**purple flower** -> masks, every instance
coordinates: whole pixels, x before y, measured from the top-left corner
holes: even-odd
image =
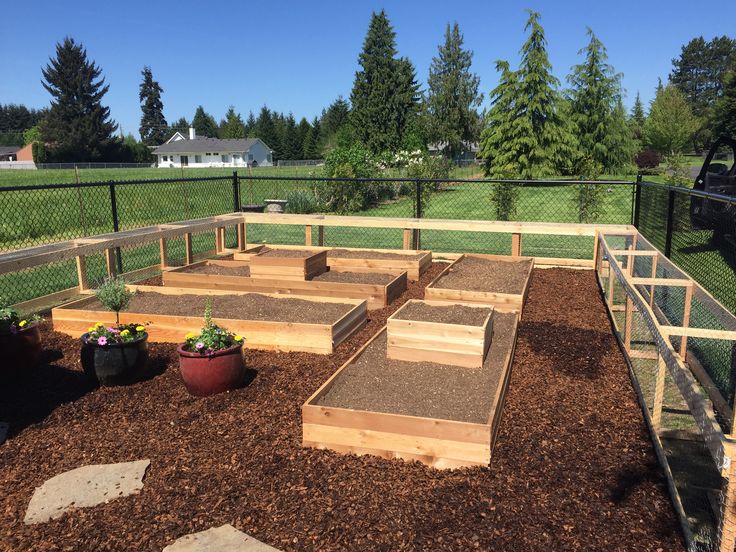
[[[17,327],[13,324],[11,324],[10,328],[10,332],[12,335],[16,335],[18,332]]]
[[[114,333],[119,333],[119,330],[116,328],[112,327],[108,327],[107,330],[111,333],[116,334]]]
[[[102,345],[103,346],[107,344],[107,338],[104,336],[100,336],[97,341],[98,345]]]
[[[204,348],[205,347],[204,343],[200,341],[195,344],[195,348],[198,350],[200,350]]]

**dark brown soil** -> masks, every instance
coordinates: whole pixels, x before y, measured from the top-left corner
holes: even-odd
[[[502,261],[496,261],[470,256],[466,256],[452,267],[434,286],[439,288],[511,294],[522,294],[531,261],[508,262]]]
[[[446,306],[434,306],[419,302],[413,302],[404,307],[395,317],[396,319],[422,321],[449,324],[453,324],[473,326],[482,326],[487,316],[493,310],[489,307],[470,307],[462,305],[450,304]]]
[[[372,284],[385,285],[394,280],[397,276],[396,274],[374,273],[340,272],[332,271],[328,271],[312,278],[315,281],[322,281],[365,284]]]
[[[505,551],[550,550],[684,551],[683,541],[646,429],[592,272],[556,269],[535,271],[519,334],[510,387],[491,467],[442,472],[404,461],[339,455],[332,452],[301,448],[301,404],[382,325],[406,298],[422,298],[422,287],[438,274],[437,264],[394,305],[370,313],[369,325],[340,345],[332,356],[246,351],[252,382],[243,389],[204,399],[189,397],[180,380],[174,344],[151,344],[152,377],[134,386],[92,390],[81,376],[78,341],[44,328],[45,364],[19,383],[0,385],[0,419],[11,423],[9,439],[0,448],[0,548],[3,552],[36,551],[159,551],[180,536],[228,523],[282,550],[501,550]],[[58,473],[87,464],[127,461],[144,458],[152,460],[141,492],[97,507],[75,511],[48,523],[26,526],[21,522],[34,488]]]
[[[330,303],[290,298],[275,298],[258,294],[228,295],[216,295],[210,296],[190,294],[178,295],[167,295],[151,292],[138,292],[133,297],[127,310],[131,312],[145,314],[160,314],[180,316],[197,316],[203,314],[207,298],[212,299],[212,311],[215,318],[241,320],[280,321],[295,323],[332,324],[353,309],[354,305],[343,303]],[[104,306],[95,298],[84,307],[93,310],[104,310]]]
[[[333,257],[351,258],[362,259],[373,259],[396,260],[416,260],[422,257],[425,254],[419,254],[407,255],[396,253],[381,252],[366,250],[328,249],[327,257]]]
[[[513,327],[516,314],[497,314],[494,323],[494,336],[483,367],[479,369],[464,368],[428,362],[409,362],[393,360],[386,357],[386,333],[374,341],[355,361],[343,371],[330,390],[317,402],[321,405],[476,423],[488,423],[494,395],[502,377],[505,359],[514,342]]]
[[[300,258],[304,258],[309,257],[315,254],[315,251],[304,250],[276,249],[267,249],[258,256],[263,257],[277,257]]]
[[[211,264],[205,264],[189,268],[182,272],[202,274],[209,274],[220,275],[237,276],[250,277],[250,267],[245,265],[241,266],[227,266]]]

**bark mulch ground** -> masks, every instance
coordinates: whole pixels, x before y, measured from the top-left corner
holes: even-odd
[[[215,295],[211,296],[194,294],[168,295],[151,292],[136,292],[131,299],[127,311],[133,313],[181,316],[203,316],[206,300],[211,299],[213,317],[223,319],[277,321],[295,323],[333,324],[356,306],[348,303],[325,303],[285,297],[279,298],[256,294],[228,295]],[[96,297],[85,304],[84,308],[91,310],[106,310]]]
[[[513,294],[522,294],[531,261],[520,261],[516,262],[498,261],[471,256],[466,256],[454,265],[434,286],[438,288]]]
[[[174,344],[151,344],[154,377],[130,387],[91,390],[80,375],[77,341],[47,330],[44,335],[48,364],[17,384],[0,388],[0,419],[12,423],[9,439],[0,448],[0,550],[64,550],[157,551],[185,534],[229,523],[263,541],[284,550],[684,550],[682,539],[621,355],[613,338],[592,272],[555,269],[536,270],[520,330],[516,357],[498,442],[491,467],[444,472],[397,460],[349,456],[301,448],[301,404],[358,348],[384,324],[386,317],[408,297],[421,298],[423,287],[439,272],[436,265],[392,307],[370,313],[371,322],[330,356],[246,351],[252,382],[243,389],[206,399],[189,397],[178,377]],[[145,458],[152,460],[141,493],[94,508],[75,511],[46,524],[23,526],[22,519],[34,488],[53,475],[85,464],[127,461]]]
[[[415,302],[406,306],[393,318],[403,320],[423,321],[427,322],[474,326],[482,326],[485,320],[492,309],[480,306],[476,308],[463,305],[449,304],[447,306],[429,305],[425,303]]]

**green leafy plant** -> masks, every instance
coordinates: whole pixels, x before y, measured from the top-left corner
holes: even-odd
[[[490,198],[495,210],[496,219],[500,221],[507,221],[511,220],[516,216],[519,193],[517,184],[506,182],[501,182],[492,184],[491,194]],[[498,178],[506,180],[517,178],[515,171],[515,166],[508,165],[498,169],[496,173]]]
[[[598,220],[603,211],[603,204],[605,196],[605,187],[599,184],[581,183],[578,186],[576,196],[576,202],[578,213],[578,218],[580,223],[592,223]],[[599,177],[603,169],[599,163],[590,157],[584,157],[578,160],[575,169],[581,180],[593,181]]]
[[[36,314],[26,317],[21,317],[17,311],[10,306],[8,302],[4,297],[0,296],[0,335],[14,335],[21,331],[28,328],[41,321],[43,319]]]
[[[241,345],[244,341],[244,337],[232,333],[225,329],[214,324],[212,317],[212,304],[209,298],[205,304],[204,319],[204,324],[200,332],[197,334],[190,332],[186,334],[183,349],[188,352],[194,353],[198,353],[204,356],[213,354],[218,351],[230,348],[236,345]]]
[[[92,343],[103,346],[131,342],[142,338],[145,334],[145,326],[140,324],[128,324],[106,327],[103,323],[99,322],[89,328],[86,340],[88,343]]]
[[[286,198],[287,202],[286,209],[288,213],[303,214],[309,214],[319,211],[319,205],[314,192],[310,190],[297,190],[288,191]]]
[[[120,326],[119,315],[120,311],[124,310],[129,304],[133,294],[127,287],[124,280],[120,277],[107,277],[98,287],[95,293],[98,300],[102,303],[104,307],[111,311],[115,312],[116,316],[116,325]]]

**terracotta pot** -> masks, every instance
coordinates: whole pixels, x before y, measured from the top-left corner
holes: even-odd
[[[227,349],[217,351],[209,355],[202,355],[198,353],[193,353],[183,350],[184,344],[178,346],[180,374],[185,385],[190,394],[197,396],[208,396],[240,387],[245,381],[246,369],[242,351],[242,344],[235,345]]]
[[[144,332],[141,338],[129,342],[109,344],[102,346],[87,341],[89,334],[85,333],[81,338],[82,347],[81,352],[81,362],[85,373],[92,379],[104,386],[125,385],[139,381],[145,373],[148,359],[148,334]]]
[[[0,335],[0,350],[3,357],[3,363],[6,368],[4,371],[12,377],[21,377],[38,365],[42,348],[40,330],[38,323],[33,323],[22,329],[16,334]]]

